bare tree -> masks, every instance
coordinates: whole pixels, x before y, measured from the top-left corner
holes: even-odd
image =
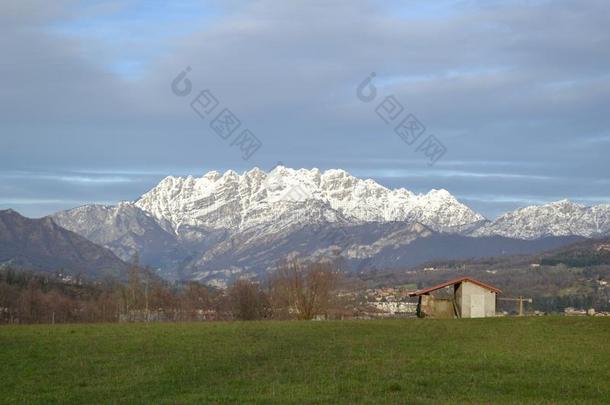
[[[140,268],[134,265],[128,271],[127,296],[127,310],[140,309],[144,308],[145,302],[145,295],[144,286],[142,282],[142,277]]]
[[[331,300],[331,294],[337,284],[339,273],[336,265],[331,262],[323,262],[305,263],[296,258],[291,258],[283,261],[271,280],[271,294],[273,307],[279,311],[283,308],[287,309],[289,313],[294,313],[298,319],[305,320],[313,319],[315,315],[326,314]]]
[[[208,287],[199,283],[194,281],[189,281],[185,287],[180,298],[181,307],[187,319],[193,320],[194,319],[199,319],[198,313],[211,309],[212,305],[212,299]]]
[[[231,308],[234,318],[242,320],[251,320],[260,319],[266,316],[269,306],[265,293],[261,290],[259,285],[248,280],[244,279],[238,279],[229,287],[228,294],[231,304]]]

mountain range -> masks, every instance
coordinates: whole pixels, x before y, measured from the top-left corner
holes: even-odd
[[[115,206],[90,205],[56,213],[51,218],[59,225],[111,250],[124,261],[138,254],[142,263],[154,266],[165,277],[172,279],[194,279],[221,286],[235,276],[255,277],[265,274],[285,255],[296,253],[309,258],[334,257],[348,263],[351,269],[361,271],[378,268],[398,268],[438,259],[478,257],[507,254],[533,253],[582,239],[610,234],[610,204],[587,207],[564,200],[554,203],[523,208],[490,221],[460,202],[446,190],[432,190],[425,194],[416,194],[403,188],[389,189],[369,179],[359,179],[342,170],[294,169],[278,166],[268,173],[256,168],[241,174],[231,171],[221,173],[213,171],[199,177],[167,177],[136,201],[119,203]]]
[[[100,279],[108,275],[121,279],[125,279],[129,265],[120,259],[111,251],[94,243],[83,237],[59,226],[51,218],[33,219],[24,217],[12,210],[0,210],[0,265],[8,265],[20,269],[25,269],[43,272],[59,272],[65,275],[77,276],[81,275],[94,279]]]

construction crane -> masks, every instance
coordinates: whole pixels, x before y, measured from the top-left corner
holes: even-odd
[[[524,307],[523,303],[526,302],[531,303],[533,302],[532,298],[526,298],[522,296],[520,296],[516,298],[500,297],[496,298],[499,300],[506,301],[514,301],[518,302],[518,316],[523,316],[524,312]]]

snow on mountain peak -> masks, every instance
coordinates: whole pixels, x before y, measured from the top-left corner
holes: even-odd
[[[200,178],[186,177],[166,177],[159,184],[136,201],[135,205],[159,219],[166,221],[176,229],[185,225],[216,229],[229,229],[234,230],[262,224],[271,224],[275,222],[296,222],[309,223],[321,220],[331,222],[340,221],[354,223],[403,221],[420,222],[437,231],[454,230],[485,219],[459,202],[446,190],[432,190],[426,194],[415,194],[403,188],[391,190],[370,179],[359,179],[340,169],[332,169],[322,172],[318,169],[294,169],[279,165],[268,173],[258,168],[239,174],[230,169],[222,175],[216,171],[208,172]]]
[[[499,235],[519,239],[534,239],[547,236],[560,236],[575,235],[589,237],[607,234],[610,230],[610,205],[600,205],[588,207],[571,201],[567,199],[556,201],[541,205],[534,205],[525,207],[503,214],[494,221],[474,231],[473,236]]]
[[[571,201],[567,199],[562,199],[557,201],[546,204],[543,204],[543,206],[556,207],[566,209],[576,209],[585,208],[585,206]]]
[[[144,262],[154,263],[173,277],[189,277],[210,282],[223,282],[236,275],[250,275],[268,268],[280,257],[300,250],[314,258],[340,246],[345,258],[386,266],[395,266],[398,259],[407,264],[410,257],[398,255],[398,251],[416,239],[429,237],[435,230],[471,236],[499,235],[519,239],[536,239],[541,237],[577,235],[589,237],[610,233],[610,205],[585,206],[566,200],[523,208],[504,214],[491,223],[461,203],[445,189],[433,189],[423,194],[414,193],[404,188],[390,189],[370,179],[360,179],[343,170],[293,169],[279,165],[269,172],[254,168],[241,174],[231,170],[222,173],[211,171],[199,177],[167,177],[133,203],[122,202],[114,206],[89,205],[58,213],[53,216],[57,224],[80,234],[111,249],[123,259],[129,260],[137,253]],[[445,252],[451,243],[434,242],[434,251]],[[494,238],[493,244],[483,241],[485,255],[495,242],[503,244],[502,238]],[[463,255],[462,245],[449,249]],[[477,244],[476,238],[468,239],[468,244]]]
[[[215,181],[219,179],[222,175],[217,171],[211,171],[205,174],[204,174],[203,178],[213,181]]]

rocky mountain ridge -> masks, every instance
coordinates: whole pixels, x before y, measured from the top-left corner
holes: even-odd
[[[255,168],[240,175],[233,171],[208,173],[201,177],[167,177],[134,202],[124,202],[114,206],[85,206],[55,214],[53,218],[58,224],[110,249],[126,261],[137,252],[144,263],[154,265],[168,278],[187,279],[193,278],[220,284],[237,275],[254,277],[271,269],[281,257],[295,252],[308,257],[335,255],[350,263],[353,269],[389,266],[405,266],[446,256],[447,251],[462,257],[478,257],[493,254],[532,252],[539,248],[559,246],[564,237],[590,237],[610,233],[610,205],[587,207],[565,201],[520,209],[490,221],[460,202],[446,190],[432,190],[425,194],[416,194],[404,189],[388,189],[369,179],[359,179],[342,170],[294,169],[279,166],[268,173]],[[464,246],[463,252],[453,249],[450,240],[456,246]],[[513,243],[514,238],[532,243]],[[420,246],[420,251],[413,250],[411,246]],[[552,242],[538,243],[543,238]]]
[[[589,207],[566,200],[562,200],[546,204],[524,207],[502,215],[495,220],[473,230],[470,234],[474,236],[483,236],[496,235],[519,239],[534,239],[549,236],[561,236],[574,235],[586,237],[598,237],[610,233],[610,204],[603,204]]]

